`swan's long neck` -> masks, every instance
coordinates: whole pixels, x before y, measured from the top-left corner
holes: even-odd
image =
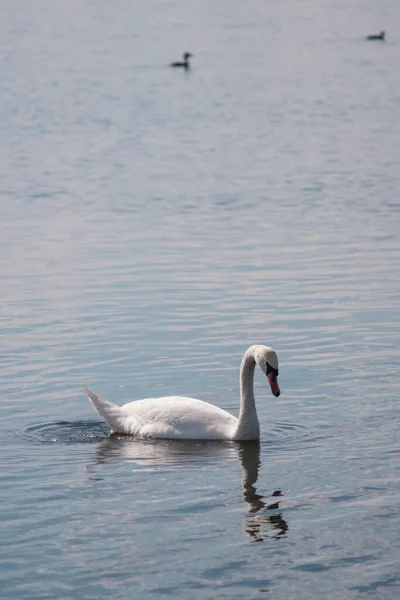
[[[242,360],[240,371],[240,407],[237,431],[235,437],[242,440],[251,439],[258,439],[259,435],[259,423],[255,405],[254,390],[254,372],[256,364],[254,356],[251,352],[246,352]]]

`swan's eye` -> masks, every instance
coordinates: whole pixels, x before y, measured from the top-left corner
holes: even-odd
[[[273,367],[269,365],[268,361],[266,364],[266,373],[267,377],[271,372],[272,376],[272,380],[275,381],[279,374],[279,371]]]

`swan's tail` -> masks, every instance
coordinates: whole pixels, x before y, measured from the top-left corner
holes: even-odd
[[[127,416],[123,408],[102,398],[102,397],[93,392],[86,387],[84,387],[84,391],[94,408],[109,426],[113,432],[123,432],[124,430],[123,423]]]

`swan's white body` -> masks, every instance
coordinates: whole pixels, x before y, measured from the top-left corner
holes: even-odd
[[[144,399],[130,402],[122,406],[110,403],[85,387],[84,390],[95,409],[114,432],[143,437],[174,439],[231,440],[253,440],[259,438],[259,423],[256,410],[253,390],[254,368],[257,363],[266,375],[269,368],[276,373],[274,380],[268,375],[272,391],[277,397],[280,393],[276,377],[278,369],[277,355],[272,349],[265,346],[258,345],[249,347],[243,358],[240,371],[240,406],[239,419],[219,407],[194,398],[177,396]]]

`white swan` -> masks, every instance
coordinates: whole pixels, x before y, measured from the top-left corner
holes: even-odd
[[[258,440],[260,431],[253,390],[254,371],[256,363],[268,377],[272,393],[277,397],[281,394],[277,380],[278,372],[278,360],[276,352],[271,348],[261,345],[253,345],[247,350],[242,359],[240,371],[240,402],[239,419],[218,407],[194,398],[175,396],[151,398],[130,402],[122,406],[110,403],[85,387],[84,390],[95,409],[114,432],[143,437],[174,439],[222,440]]]

